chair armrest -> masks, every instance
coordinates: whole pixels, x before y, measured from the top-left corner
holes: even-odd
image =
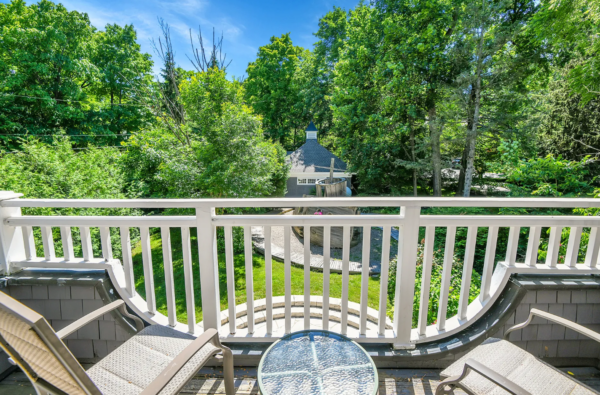
[[[595,341],[600,342],[600,334],[589,329],[581,325],[556,315],[537,309],[531,309],[528,319],[524,322],[516,325],[510,328],[505,332],[504,337],[505,341],[508,337],[511,332],[525,328],[526,326],[530,324],[534,316],[542,318],[564,326],[577,332],[587,336]]]
[[[113,310],[118,309],[122,315],[131,319],[135,322],[137,331],[141,331],[144,327],[143,322],[137,317],[131,314],[126,310],[126,306],[124,300],[117,300],[94,311],[77,320],[71,324],[56,333],[59,338],[62,339],[76,331],[91,322],[100,318],[105,314],[110,312]]]
[[[227,347],[222,346],[219,341],[218,332],[216,329],[207,329],[204,333],[197,338],[172,360],[152,383],[151,383],[142,391],[140,395],[154,395],[159,394],[170,381],[186,364],[196,353],[210,341],[217,347],[221,348],[223,352],[230,351]]]
[[[445,388],[447,385],[462,387],[459,382],[464,379],[471,370],[476,372],[487,379],[510,393],[514,395],[531,395],[530,393],[515,383],[506,378],[482,364],[472,359],[468,359],[464,365],[462,373],[458,376],[450,377],[439,383],[438,387],[436,390],[436,395],[445,393]]]

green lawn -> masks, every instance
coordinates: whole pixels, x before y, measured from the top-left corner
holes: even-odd
[[[179,322],[186,323],[187,319],[183,264],[181,248],[181,234],[179,229],[172,229],[171,233],[177,318]],[[151,246],[157,310],[166,315],[167,311],[164,268],[163,264],[162,243],[159,231],[151,236]],[[195,233],[192,229],[192,257],[194,277],[194,292],[196,311],[196,321],[202,321],[202,314],[197,242]],[[236,300],[236,304],[246,303],[245,259],[244,254],[234,256]],[[255,300],[265,298],[265,261],[263,256],[254,254],[253,259],[253,272]],[[141,247],[139,242],[133,250],[133,259],[136,289],[140,295],[145,296],[145,291]],[[273,296],[283,296],[285,292],[284,263],[273,260]],[[224,254],[219,254],[220,303],[222,311],[227,309],[227,285]],[[304,283],[304,272],[302,268],[292,266],[291,274],[292,280],[292,294],[303,295]],[[373,308],[378,309],[380,288],[379,279],[369,278],[369,288],[368,305]],[[361,275],[351,275],[349,285],[349,300],[358,303],[360,299],[361,289]],[[311,295],[322,295],[323,287],[323,273],[311,271]],[[341,274],[330,274],[330,296],[340,298],[342,285]]]

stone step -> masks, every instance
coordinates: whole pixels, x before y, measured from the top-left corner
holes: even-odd
[[[279,327],[284,325],[285,317],[285,297],[279,296],[273,298],[273,317],[274,325]],[[291,317],[294,322],[304,319],[304,297],[300,295],[292,295],[291,307]],[[348,302],[348,316],[347,318],[348,328],[359,330],[360,326],[360,305],[352,302]],[[329,313],[329,320],[332,325],[341,324],[341,299],[330,298]],[[311,305],[310,312],[311,322],[315,320],[322,321],[323,315],[323,308],[322,297],[312,295],[310,301]],[[254,325],[266,325],[266,300],[262,299],[254,302]],[[247,304],[236,305],[236,323],[235,325],[237,329],[248,329]],[[367,308],[367,331],[372,332],[378,332],[378,313],[375,309]],[[223,311],[221,317],[221,325],[224,330],[229,330],[229,318],[228,311]],[[386,316],[386,330],[392,330],[391,321]]]

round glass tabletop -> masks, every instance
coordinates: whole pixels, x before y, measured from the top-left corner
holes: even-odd
[[[288,394],[356,394],[373,395],[377,393],[378,385],[378,377],[376,368],[372,360],[365,350],[355,342],[345,336],[328,331],[314,330],[307,330],[293,333],[285,336],[271,346],[261,360],[258,371],[259,387],[263,395]]]

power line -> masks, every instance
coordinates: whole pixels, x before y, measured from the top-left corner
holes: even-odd
[[[114,148],[123,149],[128,147],[124,146],[103,146],[101,147],[82,147],[72,148],[72,150],[81,150],[95,148],[99,149]],[[5,152],[0,151],[0,155],[3,154],[12,154],[21,153],[25,151],[3,151]]]
[[[89,104],[87,105],[94,104],[88,102],[77,100],[63,99],[59,99],[39,97],[35,97],[24,95],[6,94],[2,94],[0,97],[17,97],[33,99],[40,100],[47,100],[67,102],[80,103]],[[124,103],[114,103],[110,106],[121,106],[140,107],[144,107],[149,108],[149,106],[145,105],[134,104]]]
[[[118,149],[128,148],[124,146],[103,146],[101,147],[93,147],[96,148],[102,149],[109,148],[120,148]],[[78,150],[89,149],[92,147],[80,147],[76,148],[71,148],[74,150]]]
[[[93,134],[95,135],[80,134],[74,135],[70,134],[60,135],[55,134],[53,135],[46,135],[24,134],[0,134],[0,138],[5,137],[19,136],[40,137],[58,137],[62,136],[67,137],[124,137],[136,135],[132,133],[127,134]]]

